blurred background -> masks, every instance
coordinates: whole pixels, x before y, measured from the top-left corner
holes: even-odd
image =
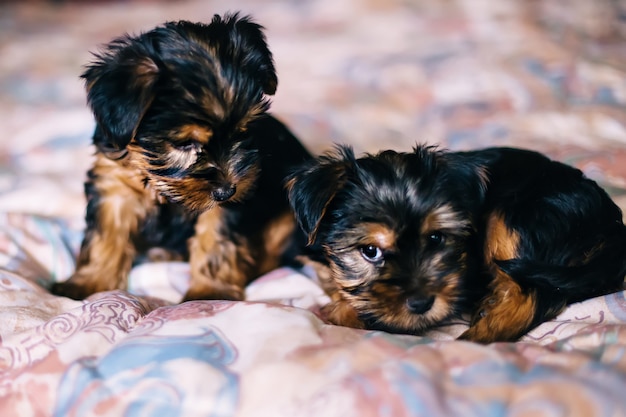
[[[0,209],[81,219],[83,212],[82,182],[92,154],[90,139],[93,121],[85,105],[85,95],[79,75],[99,46],[124,33],[136,34],[169,20],[209,21],[213,14],[240,10],[264,26],[278,72],[279,85],[270,110],[290,127],[313,152],[320,153],[337,143],[350,143],[359,152],[391,148],[408,151],[417,143],[439,144],[449,149],[469,149],[493,145],[507,145],[534,148],[578,167],[605,186],[624,208],[626,180],[626,0],[283,0],[73,1],[0,1]]]

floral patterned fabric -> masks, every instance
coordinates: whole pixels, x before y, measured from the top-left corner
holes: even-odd
[[[0,4],[0,336],[0,416],[396,416],[626,416],[626,292],[619,292],[572,305],[556,319],[537,328],[519,342],[484,346],[454,340],[467,326],[460,321],[415,337],[331,326],[319,319],[318,308],[328,301],[310,271],[281,268],[259,278],[246,289],[246,302],[200,301],[177,304],[188,285],[189,269],[186,263],[147,263],[132,270],[129,291],[99,293],[82,302],[51,295],[45,288],[70,276],[82,234],[85,203],[81,186],[93,152],[90,141],[93,123],[78,76],[98,46],[125,32],[136,33],[168,20],[208,21],[214,13],[241,10],[265,26],[279,75],[279,87],[271,108],[317,154],[337,143],[349,143],[359,152],[389,148],[408,150],[417,143],[429,143],[452,149],[470,149],[497,144],[533,148],[576,166],[607,189],[621,207],[626,207],[626,53],[623,20],[626,4],[618,0],[498,0],[466,0],[230,1],[183,0],[175,2],[24,2]]]

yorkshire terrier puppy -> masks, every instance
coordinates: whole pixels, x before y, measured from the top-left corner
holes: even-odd
[[[85,183],[87,227],[74,274],[67,281],[53,285],[53,293],[79,299],[100,291],[125,288],[130,267],[140,260],[189,260],[191,273],[190,287],[183,299],[242,299],[244,286],[253,278],[278,266],[295,242],[297,230],[283,186],[285,176],[297,165],[310,158],[309,153],[283,124],[266,113],[269,106],[268,95],[273,95],[278,84],[274,64],[261,27],[246,17],[233,14],[222,17],[216,15],[208,25],[184,21],[168,23],[135,37],[125,36],[111,42],[81,76],[85,80],[89,104],[97,121],[93,140],[96,150],[95,162]]]
[[[516,340],[539,324],[553,318],[569,304],[622,289],[626,266],[626,231],[620,210],[596,183],[584,177],[581,171],[551,160],[536,152],[504,148],[496,148],[464,153],[445,152],[419,146],[414,153],[385,152],[356,159],[350,149],[342,148],[338,154],[325,156],[306,164],[290,178],[288,184],[290,201],[300,225],[309,239],[308,257],[332,301],[323,310],[329,321],[340,325],[414,334],[443,323],[447,318],[462,313],[472,314],[470,326],[459,338],[482,343]]]
[[[340,146],[334,154],[328,154],[303,165],[288,181],[289,198],[299,224],[308,238],[307,261],[315,270],[332,302],[322,308],[323,315],[333,324],[403,333],[418,333],[468,309],[467,303],[475,299],[474,290],[481,287],[478,281],[479,253],[475,214],[479,209],[486,184],[484,174],[479,167],[463,163],[457,155],[422,146],[409,153],[388,151],[356,158],[350,148]]]
[[[548,158],[537,152],[508,148],[492,148],[459,154],[472,165],[481,167],[488,175],[488,185],[480,226],[483,264],[490,281],[486,293],[473,315],[470,328],[459,338],[484,343],[516,340],[541,323],[554,318],[569,304],[623,289],[624,277],[626,273],[626,228],[623,223],[621,210],[597,183],[585,177],[580,170]]]

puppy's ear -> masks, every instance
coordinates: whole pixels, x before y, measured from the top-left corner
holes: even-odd
[[[340,146],[335,154],[327,154],[302,167],[289,177],[286,184],[289,201],[298,223],[308,238],[309,246],[314,243],[321,222],[330,204],[336,195],[344,186],[355,163],[355,157],[352,149],[345,146]]]
[[[453,152],[441,150],[434,146],[423,145],[419,145],[414,148],[414,153],[421,161],[419,165],[428,169],[434,172],[442,172],[447,184],[453,184],[457,200],[463,203],[470,212],[476,212],[482,207],[486,194],[489,180],[489,176],[485,167],[486,162],[481,159],[477,153],[467,152]]]
[[[233,14],[227,14],[224,19],[225,23],[235,29],[230,32],[232,45],[237,48],[243,54],[246,67],[255,73],[261,84],[264,93],[268,95],[275,94],[278,82],[272,55],[268,47],[265,35],[263,34],[264,27],[258,24],[253,22],[249,16],[240,17],[238,13]],[[216,15],[213,20],[213,23],[221,18]]]
[[[95,60],[89,65],[81,76],[85,81],[88,103],[92,110],[97,123],[97,129],[94,138],[94,143],[99,150],[107,156],[113,159],[118,159],[124,156],[126,147],[133,138],[137,127],[154,96],[153,88],[159,73],[157,65],[150,57],[151,53],[148,46],[142,42],[141,38],[133,39],[127,36],[116,40],[109,44],[103,53],[95,55]]]
[[[484,162],[477,158],[472,158],[469,153],[456,153],[452,152],[446,154],[447,163],[451,173],[450,175],[452,182],[458,185],[460,191],[458,197],[464,201],[470,211],[477,212],[481,210],[485,200],[489,183],[489,173]]]

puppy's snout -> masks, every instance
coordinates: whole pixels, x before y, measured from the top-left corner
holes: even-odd
[[[228,185],[219,187],[213,190],[211,194],[214,200],[221,202],[225,201],[231,198],[235,194],[236,190],[236,186],[230,184]]]
[[[425,297],[418,297],[414,296],[408,298],[406,302],[408,308],[412,313],[417,314],[423,314],[427,312],[433,305],[435,300],[435,296]]]

